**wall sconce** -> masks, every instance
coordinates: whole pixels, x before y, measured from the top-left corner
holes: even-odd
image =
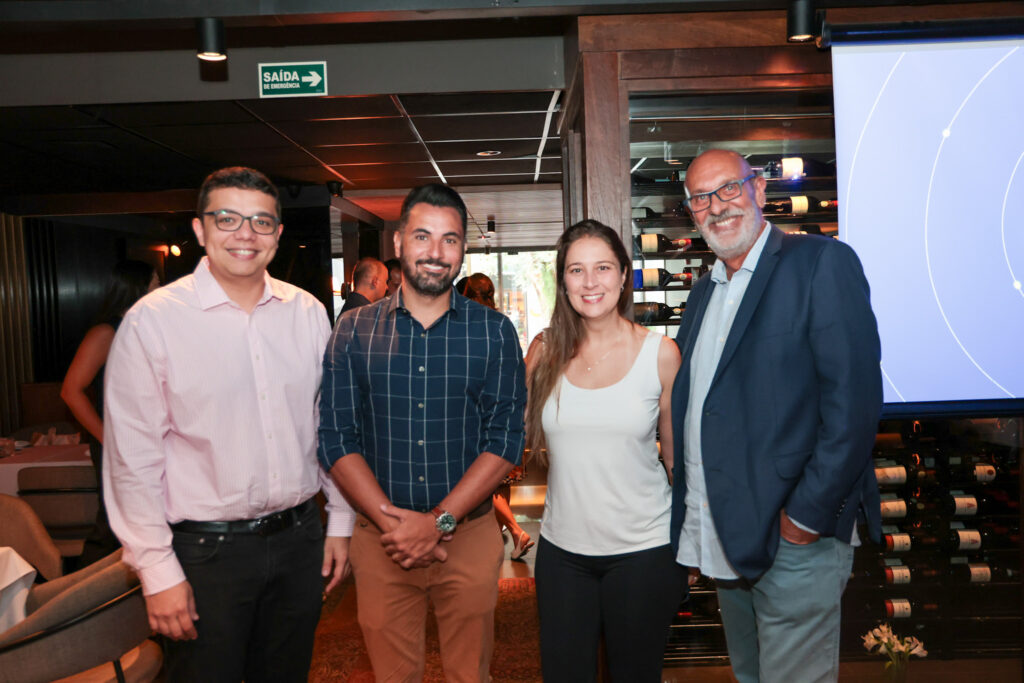
[[[223,61],[227,59],[224,43],[224,36],[222,19],[207,17],[197,19],[196,24],[199,40],[197,51],[197,57],[202,60],[213,62]]]
[[[337,197],[343,197],[343,184],[339,181],[333,180],[331,181],[327,181],[326,184],[327,188],[332,196]]]
[[[815,13],[812,0],[791,0],[787,12],[787,42],[808,42],[814,38],[814,29]]]

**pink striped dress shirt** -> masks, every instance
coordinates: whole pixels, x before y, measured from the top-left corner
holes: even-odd
[[[321,382],[323,353],[331,330],[323,305],[307,292],[266,275],[263,297],[250,314],[233,303],[214,279],[204,258],[193,273],[149,294],[130,309],[119,328],[106,365],[103,469],[104,493],[111,526],[125,547],[124,559],[139,573],[145,595],[162,591],[186,579],[172,548],[171,524],[184,520],[223,521],[255,518],[298,505],[323,488],[328,501],[328,536],[350,536],[355,513],[316,461],[317,397]]]

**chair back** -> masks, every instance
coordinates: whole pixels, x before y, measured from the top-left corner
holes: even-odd
[[[62,575],[62,564],[61,553],[47,532],[42,522],[29,504],[13,496],[0,494],[0,520],[4,520],[0,527],[0,545],[12,547],[20,556],[35,567],[40,575],[49,580],[56,579]]]
[[[100,504],[95,471],[91,465],[78,466],[53,466],[25,467],[18,472],[19,497],[30,505],[42,521],[51,537],[57,542],[58,547],[65,546],[61,553],[66,556],[80,555],[84,541],[92,531]]]
[[[40,604],[30,596],[29,603],[33,609],[26,619],[0,635],[0,683],[42,683],[81,672],[103,663],[116,660],[148,638],[150,632],[144,599],[135,573],[121,560],[119,553],[61,579],[55,587],[60,589]],[[47,584],[35,587],[33,591],[47,589]]]

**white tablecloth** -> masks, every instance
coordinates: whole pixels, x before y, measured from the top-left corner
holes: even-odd
[[[36,573],[35,569],[20,556],[12,547],[0,547],[0,633],[4,632],[25,618],[25,606],[29,591],[34,581]]]
[[[78,444],[63,446],[40,446],[23,449],[14,455],[0,459],[0,493],[10,495],[18,495],[18,472],[25,467],[47,466],[92,465],[89,455],[89,444]]]

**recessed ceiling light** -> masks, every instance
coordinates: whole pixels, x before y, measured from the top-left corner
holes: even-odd
[[[489,157],[501,155],[501,151],[495,150],[486,150],[475,153],[477,156],[484,157]]]

